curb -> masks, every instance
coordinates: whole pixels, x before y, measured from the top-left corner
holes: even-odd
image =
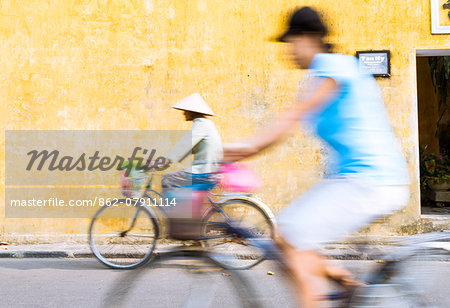
[[[18,252],[1,252],[0,254],[0,258],[68,258],[69,256],[70,255],[66,252],[62,251],[22,251]]]
[[[64,258],[73,259],[90,258],[94,258],[93,254],[89,252],[78,252],[56,251],[22,251],[18,252],[0,252],[0,259],[13,258],[13,259],[34,258]],[[352,252],[332,253],[325,253],[324,255],[335,260],[365,260],[370,261],[379,260],[383,258],[383,253],[368,254],[364,253],[356,253],[353,251]],[[432,260],[439,261],[450,261],[450,255],[437,252],[429,255]],[[156,258],[164,251],[154,252]]]

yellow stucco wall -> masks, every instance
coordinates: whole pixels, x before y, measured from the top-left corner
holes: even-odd
[[[182,121],[181,114],[168,108],[175,102],[193,92],[200,92],[218,115],[214,119],[224,141],[232,141],[248,135],[290,104],[302,72],[294,69],[284,57],[285,46],[265,41],[280,30],[290,9],[297,5],[299,1],[277,0],[220,1],[216,0],[74,0],[60,1],[28,0],[22,1],[0,0],[0,113],[2,130],[40,129],[188,129],[190,124]],[[408,162],[412,179],[410,204],[405,211],[392,218],[390,226],[375,226],[371,232],[383,234],[405,230],[402,225],[413,223],[419,216],[418,173],[417,157],[418,153],[415,49],[450,49],[450,35],[431,35],[429,0],[354,0],[342,1],[323,0],[319,1],[302,1],[303,5],[313,5],[324,12],[331,29],[330,41],[338,52],[354,54],[356,50],[391,49],[391,78],[379,80],[391,120]],[[281,145],[250,161],[265,181],[265,188],[257,194],[276,212],[318,180],[321,174],[320,145],[300,132]],[[0,216],[0,231],[3,235],[16,234],[85,233],[87,220],[73,219],[6,219],[1,211]],[[0,209],[4,208],[5,177],[4,152],[4,134],[2,134],[0,156]]]

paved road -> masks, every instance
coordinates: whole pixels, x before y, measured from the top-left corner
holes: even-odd
[[[182,307],[187,300],[191,307],[205,307],[209,303],[209,307],[236,307],[238,302],[232,282],[232,276],[223,275],[223,272],[203,266],[198,262],[178,260],[133,271],[119,271],[107,269],[94,259],[0,259],[0,307],[164,307]],[[252,286],[256,288],[259,295],[267,307],[289,307],[291,300],[284,277],[267,261],[252,270],[243,273]],[[435,307],[450,307],[450,301],[447,297],[450,284],[450,262],[431,261],[416,263],[417,268],[433,270],[439,274],[432,282],[430,297],[435,301]],[[374,261],[332,261],[342,262],[354,272],[361,273],[378,264]],[[275,275],[266,275],[269,270],[274,270]],[[189,265],[191,269],[180,268],[180,265]],[[414,266],[410,270],[418,273]],[[201,268],[193,268],[194,265]]]

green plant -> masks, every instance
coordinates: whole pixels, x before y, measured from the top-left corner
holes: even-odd
[[[448,109],[447,98],[449,96],[450,88],[450,56],[441,56],[437,57],[429,57],[429,62],[432,82],[434,86],[435,93],[438,93],[440,98],[439,103],[439,108],[441,111],[439,118],[437,122],[436,132],[435,136],[439,139],[439,126],[442,119],[444,115]]]
[[[420,163],[421,179],[421,186],[424,190],[428,189],[427,181],[431,181],[431,183],[436,184],[440,184],[450,182],[450,159],[447,155],[439,154],[424,154],[421,148],[421,159]]]

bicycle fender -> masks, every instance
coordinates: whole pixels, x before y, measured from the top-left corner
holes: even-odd
[[[232,196],[221,199],[215,202],[215,203],[219,205],[232,200],[245,200],[254,203],[267,215],[275,227],[276,225],[276,220],[275,216],[270,208],[265,203],[258,199],[248,196],[243,195],[245,196]]]

